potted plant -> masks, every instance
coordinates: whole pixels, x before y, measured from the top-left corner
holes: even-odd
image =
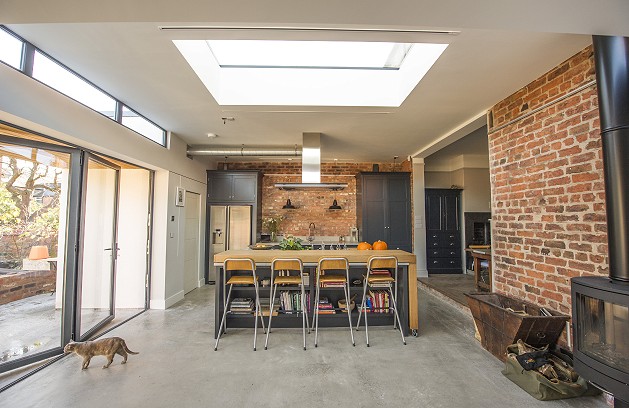
[[[274,216],[268,217],[263,220],[263,225],[269,232],[271,236],[271,241],[274,242],[277,240],[277,236],[281,222],[284,218],[280,215],[278,216]]]

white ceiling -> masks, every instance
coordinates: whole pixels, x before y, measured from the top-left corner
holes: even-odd
[[[385,161],[412,155],[422,157],[483,125],[486,109],[590,44],[592,33],[629,36],[629,2],[622,0],[540,0],[518,1],[394,0],[386,2],[371,0],[332,1],[244,0],[228,2],[199,1],[171,2],[112,0],[105,2],[74,0],[43,2],[35,0],[2,0],[0,22],[163,127],[175,133],[189,144],[268,146],[301,145],[302,132],[322,132],[322,159]],[[262,107],[219,106],[172,43],[172,39],[203,39],[218,38],[343,39],[348,40],[397,41],[410,38],[416,41],[447,41],[451,45],[399,108],[307,107],[266,106]],[[416,30],[460,30],[458,35],[418,34]],[[159,27],[223,27],[223,29],[163,30]],[[221,117],[232,116],[236,120],[224,124]],[[220,137],[209,140],[207,132],[217,133]],[[340,29],[344,31],[322,31],[318,29]]]

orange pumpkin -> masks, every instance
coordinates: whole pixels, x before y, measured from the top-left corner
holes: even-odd
[[[374,241],[373,247],[372,245],[373,250],[387,250],[388,248],[388,246],[386,242],[379,240],[375,242]]]
[[[372,245],[367,242],[360,242],[357,247],[358,250],[370,250],[372,249]]]

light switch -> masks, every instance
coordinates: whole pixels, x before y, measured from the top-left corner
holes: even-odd
[[[170,235],[170,238],[174,238],[174,233],[171,232],[169,235]]]

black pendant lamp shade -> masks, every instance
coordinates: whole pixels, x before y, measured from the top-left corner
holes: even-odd
[[[333,201],[333,204],[328,208],[332,210],[338,210],[342,208],[338,205],[338,203],[336,199],[335,198]]]
[[[281,208],[286,209],[293,209],[295,208],[292,204],[290,199],[287,199],[286,204]]]

